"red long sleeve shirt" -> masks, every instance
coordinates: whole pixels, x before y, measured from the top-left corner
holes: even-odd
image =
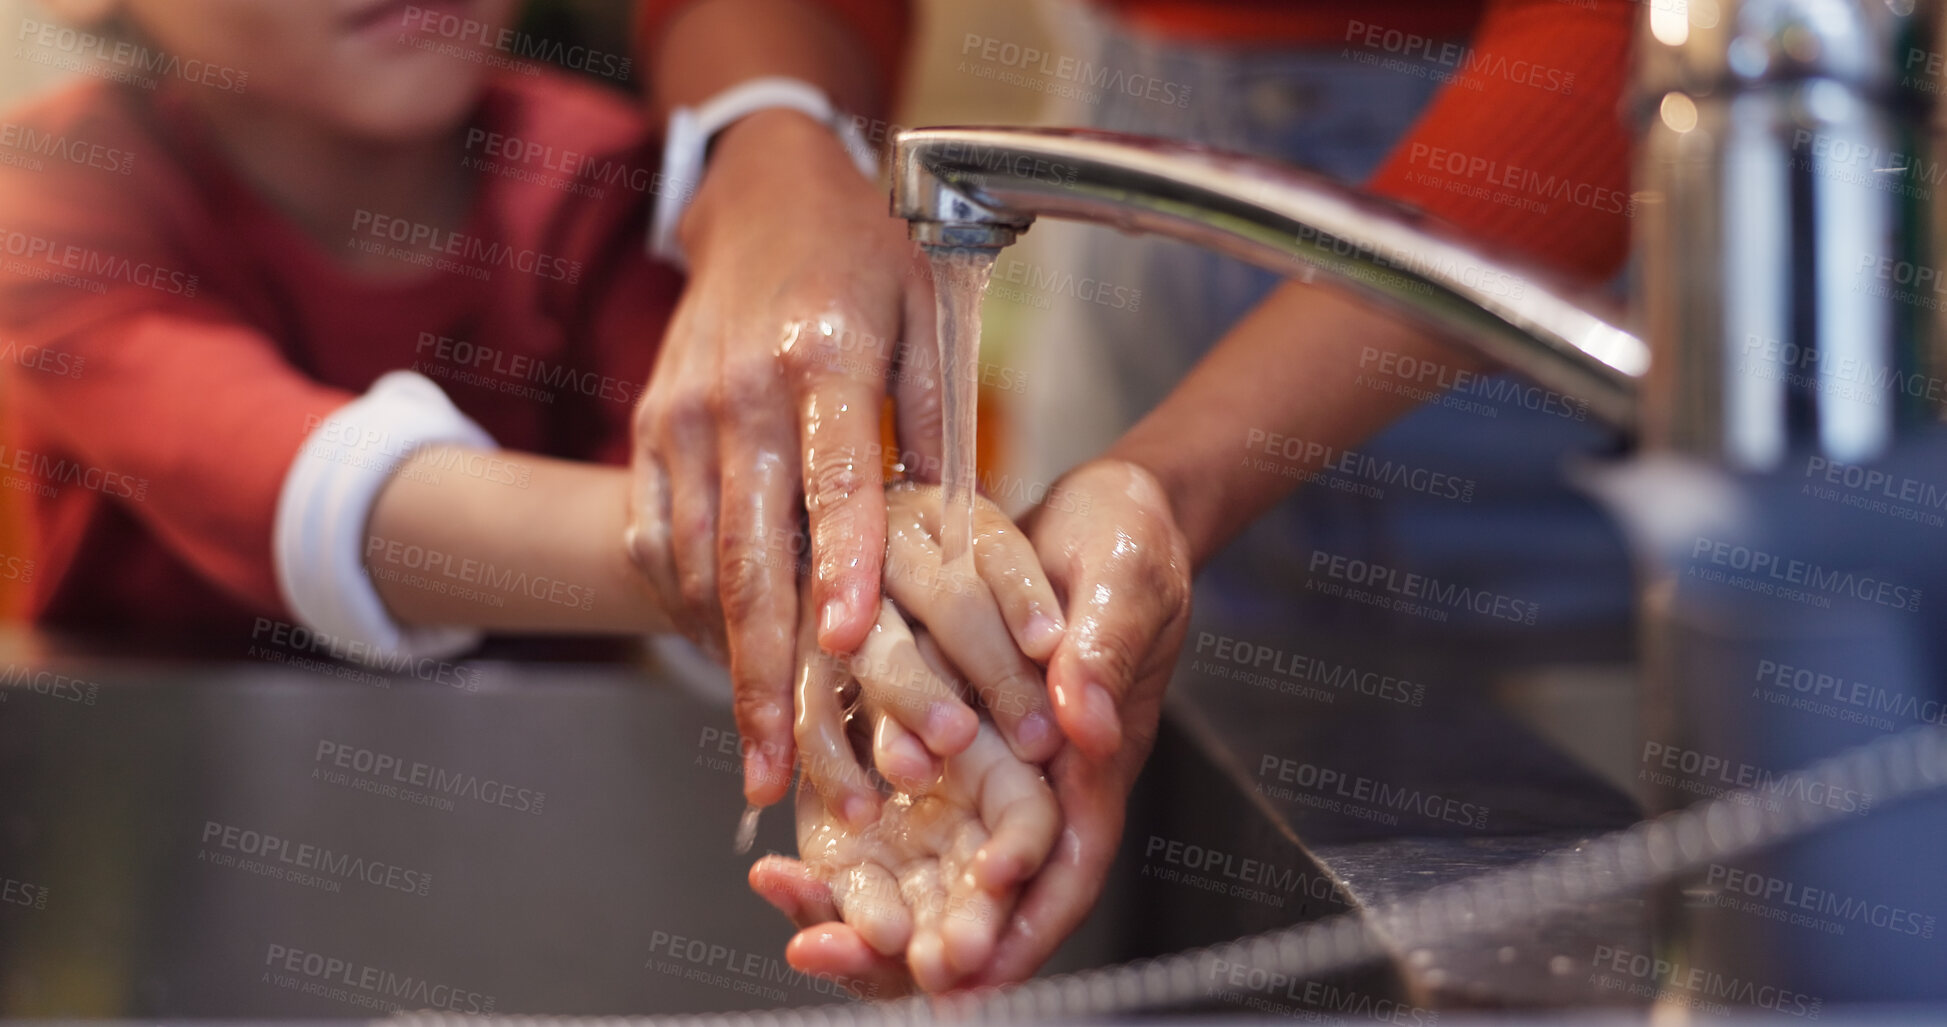
[[[1408,73],[1453,76],[1440,96],[1367,184],[1372,191],[1415,205],[1460,227],[1477,240],[1544,262],[1569,276],[1601,282],[1622,266],[1629,234],[1628,135],[1618,113],[1637,5],[1625,0],[1364,0],[1355,4],[1297,0],[1102,0],[1130,24],[1162,37],[1241,47],[1302,44],[1336,49],[1357,60],[1400,61]],[[896,81],[911,13],[910,0],[816,0],[850,25],[880,67],[883,81]],[[638,40],[649,56],[672,15],[691,0],[639,0]]]
[[[624,457],[630,412],[681,284],[677,273],[642,256],[647,204],[659,162],[641,117],[627,101],[554,75],[509,75],[492,82],[467,133],[464,159],[478,183],[473,211],[457,233],[417,222],[405,211],[359,211],[331,245],[313,241],[239,180],[216,154],[192,115],[163,97],[99,83],[74,88],[0,119],[24,152],[48,154],[0,166],[0,345],[7,407],[0,437],[0,485],[28,503],[33,562],[27,613],[51,625],[239,637],[257,616],[285,616],[271,564],[271,530],[281,482],[308,429],[390,369],[416,369],[442,386],[457,405],[506,447],[617,463]],[[406,276],[361,277],[335,256],[353,247],[410,265]]]

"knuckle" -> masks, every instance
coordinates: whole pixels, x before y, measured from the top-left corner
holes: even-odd
[[[780,722],[780,706],[774,693],[762,686],[770,682],[760,681],[740,681],[734,691],[733,705],[734,715],[745,744],[755,746],[776,745],[783,726]]]
[[[1031,675],[1017,668],[1007,672],[996,681],[978,686],[975,691],[983,707],[994,713],[1016,719],[1024,717],[1038,705],[1037,700],[1044,690],[1044,684],[1037,675]]]
[[[1172,617],[1177,619],[1186,618],[1192,601],[1193,589],[1188,567],[1191,563],[1187,541],[1180,532],[1172,532],[1171,558],[1159,568],[1158,594],[1163,598],[1166,608],[1172,611]]]
[[[1083,664],[1097,681],[1114,683],[1116,687],[1125,689],[1135,680],[1142,657],[1141,646],[1135,639],[1119,634],[1111,633],[1098,636],[1081,655]]]
[[[653,581],[662,578],[664,561],[666,553],[666,540],[655,537],[656,533],[633,526],[625,535],[624,543],[631,565],[638,574],[648,577]]]
[[[678,591],[685,606],[694,611],[706,611],[715,605],[716,595],[713,573],[704,568],[691,566],[680,569],[678,573]]]
[[[974,540],[977,548],[1003,555],[1022,538],[1013,521],[983,496],[980,502],[985,505],[977,510],[974,527]]]
[[[1188,608],[1191,590],[1183,574],[1175,566],[1159,566],[1152,568],[1146,576],[1146,585],[1150,595],[1154,596],[1159,609],[1166,611],[1172,617]]]
[[[802,382],[820,375],[845,370],[844,349],[836,335],[828,336],[816,331],[802,331],[783,352],[782,361],[786,371],[794,381]]]
[[[745,540],[731,540],[719,561],[718,576],[720,601],[727,623],[734,625],[742,624],[767,607],[775,590],[769,586],[773,568],[770,561],[760,547]]]
[[[848,444],[821,448],[807,458],[806,492],[807,508],[814,517],[824,514],[848,502],[861,492],[879,483],[877,469],[868,459],[869,455]]]
[[[902,367],[898,380],[901,415],[910,427],[917,430],[941,425],[944,421],[943,390],[937,378],[908,367]]]
[[[820,737],[819,726],[810,718],[802,715],[795,718],[792,728],[792,735],[797,744],[800,759],[804,762],[807,772],[811,770],[813,762],[813,754]]]
[[[708,396],[701,391],[684,389],[667,396],[647,396],[636,408],[633,427],[638,438],[648,440],[654,449],[684,437],[709,423],[712,418]]]
[[[813,731],[809,736],[800,738],[799,758],[805,773],[827,790],[840,793],[860,788],[864,780],[863,768],[849,752],[821,744],[820,736]]]
[[[664,404],[660,402],[656,392],[646,391],[633,409],[631,419],[632,428],[638,438],[648,435],[659,425]]]
[[[748,419],[776,408],[779,404],[780,385],[775,368],[767,361],[762,362],[745,360],[725,369],[712,397],[715,413]]]
[[[960,567],[949,570],[943,569],[939,588],[969,612],[998,609],[999,604],[988,584],[975,572]]]

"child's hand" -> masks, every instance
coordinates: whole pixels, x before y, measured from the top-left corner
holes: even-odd
[[[973,567],[941,567],[942,488],[909,485],[887,491],[889,542],[884,588],[915,625],[922,625],[970,683],[981,707],[990,712],[1017,757],[1037,764],[1051,757],[1061,744],[1039,666],[1051,658],[1063,637],[1064,621],[1060,605],[1030,541],[990,500],[977,498],[973,522]],[[935,748],[935,756],[952,755]]]
[[[835,818],[809,778],[801,780],[797,805],[800,860],[772,856],[758,862],[749,874],[752,887],[803,928],[787,948],[787,960],[809,973],[837,973],[881,995],[917,986],[930,992],[948,989],[986,968],[1024,885],[1046,862],[1062,822],[1053,794],[1037,768],[1016,758],[990,722],[983,721],[971,746],[946,760],[943,775],[923,789],[890,795],[878,821],[859,832]]]
[[[1026,538],[990,503],[982,500],[976,512],[973,566],[941,567],[939,488],[906,486],[888,494],[889,536],[885,583],[888,596],[865,643],[851,656],[833,657],[820,651],[810,613],[800,616],[795,738],[805,773],[836,814],[857,829],[877,817],[878,794],[846,737],[844,689],[857,685],[856,699],[872,726],[871,765],[900,788],[920,789],[940,773],[940,759],[958,754],[973,742],[978,717],[963,696],[970,688],[952,668],[964,670],[981,705],[990,711],[1016,757],[1034,764],[1048,760],[1061,745],[1038,662],[1047,660],[1063,637],[1058,603]],[[900,611],[928,628],[927,659]]]

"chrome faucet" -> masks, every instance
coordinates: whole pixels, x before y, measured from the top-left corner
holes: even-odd
[[[1370,301],[1419,319],[1547,386],[1586,401],[1594,415],[1623,427],[1634,423],[1635,383],[1649,368],[1646,344],[1517,262],[1489,257],[1430,220],[1314,174],[1183,143],[1071,129],[939,128],[901,132],[895,145],[893,213],[909,220],[913,238],[928,245],[995,248],[1008,245],[1041,214],[1173,236],[1286,274],[1322,275]]]
[[[1522,260],[1490,255],[1431,219],[1314,174],[1184,143],[1073,129],[933,128],[901,132],[896,142],[891,209],[923,244],[1004,248],[1042,214],[1173,236],[1277,271],[1323,279],[1451,337],[1497,363],[1586,402],[1594,415],[1640,435],[1650,448],[1686,454],[1735,471],[1771,470],[1805,449],[1851,464],[1885,453],[1902,430],[1930,419],[1938,403],[1905,395],[1835,395],[1807,365],[1848,369],[1884,386],[1929,373],[1934,326],[1876,277],[1882,265],[1940,271],[1931,256],[1929,204],[1901,187],[1912,160],[1926,161],[1935,97],[1913,65],[1938,56],[1933,3],[1904,0],[1658,0],[1645,4],[1632,106],[1638,122],[1636,294],[1641,337]],[[1845,166],[1826,157],[1835,145],[1872,158],[1869,167]]]

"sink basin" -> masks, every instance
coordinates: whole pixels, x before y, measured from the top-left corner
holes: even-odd
[[[736,737],[728,710],[623,664],[479,664],[450,682],[372,677],[343,667],[308,673],[254,662],[53,661],[42,663],[67,684],[36,690],[37,668],[0,696],[0,873],[27,902],[0,903],[0,1016],[372,1018],[396,1008],[604,1015],[726,1010],[827,1003],[845,998],[835,984],[793,973],[780,958],[789,928],[743,881],[752,858],[730,852],[741,804]],[[1070,969],[1150,955],[1345,909],[1346,902],[1297,840],[1178,728],[1165,730],[1139,793],[1105,900],[1049,967]],[[775,809],[764,818],[755,853],[794,849],[787,814]],[[1208,853],[1251,867],[1257,887],[1216,896],[1200,876],[1234,886]],[[1357,983],[1367,993],[1393,987],[1383,967]]]

